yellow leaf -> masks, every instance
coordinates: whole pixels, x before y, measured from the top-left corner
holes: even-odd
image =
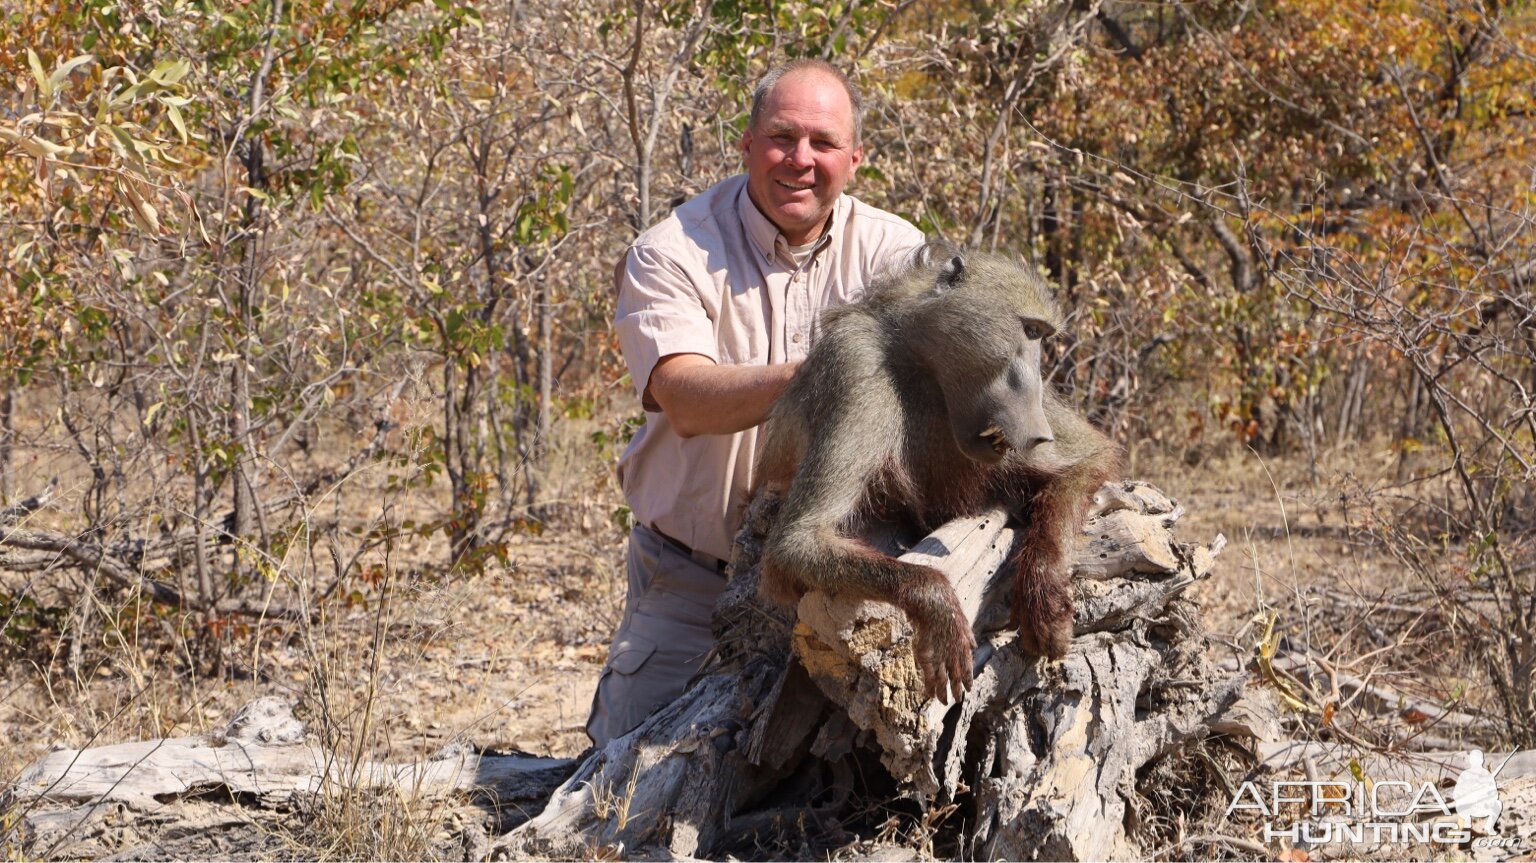
[[[8,128],[0,127],[0,139],[12,141],[21,147],[32,156],[45,159],[54,158],[61,154],[73,152],[72,148],[61,146],[45,139],[33,136],[24,136]]]
[[[49,89],[53,90],[66,81],[70,74],[77,68],[96,59],[92,55],[87,54],[74,57],[59,64],[48,78]]]
[[[44,100],[51,98],[52,94],[52,89],[44,72],[39,58],[33,49],[27,48],[28,63]]]
[[[164,86],[171,86],[180,81],[190,70],[190,63],[184,59],[176,60],[165,60],[158,64],[148,77]]]
[[[1314,712],[1313,708],[1295,694],[1287,682],[1280,678],[1273,666],[1273,660],[1278,651],[1279,637],[1276,628],[1278,616],[1276,612],[1266,609],[1255,615],[1252,621],[1263,629],[1256,646],[1258,655],[1257,662],[1261,674],[1277,691],[1287,706],[1294,711],[1307,713]]]

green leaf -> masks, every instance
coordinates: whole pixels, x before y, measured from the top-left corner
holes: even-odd
[[[190,70],[190,64],[186,59],[164,60],[156,66],[154,70],[150,72],[148,77],[163,86],[172,86],[181,80]]]
[[[106,127],[109,132],[119,144],[127,156],[137,156],[138,151],[136,145],[135,139],[119,126],[111,125]]]
[[[177,106],[173,104],[166,105],[167,115],[172,124],[176,129],[181,139],[184,144],[188,142],[189,138],[182,114]]]

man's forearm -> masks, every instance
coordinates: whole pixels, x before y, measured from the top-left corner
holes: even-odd
[[[751,428],[761,423],[794,374],[799,363],[764,365],[721,366],[704,357],[696,355],[679,355],[664,359],[653,372],[650,384],[650,393],[669,419],[674,430],[682,437],[710,434],[730,434]]]

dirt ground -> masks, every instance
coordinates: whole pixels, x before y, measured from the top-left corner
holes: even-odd
[[[437,580],[425,569],[405,578],[387,615],[387,645],[378,667],[379,726],[388,729],[387,744],[410,752],[458,737],[480,744],[559,756],[575,756],[587,745],[582,726],[611,633],[623,604],[622,535],[599,517],[595,529],[567,523],[538,536],[525,534],[512,538],[507,562],[477,574]],[[1260,604],[1275,605],[1320,586],[1362,593],[1391,587],[1392,561],[1378,549],[1363,548],[1341,535],[1326,484],[1312,485],[1305,465],[1295,460],[1266,464],[1250,452],[1194,468],[1170,460],[1146,462],[1138,473],[1188,508],[1177,534],[1187,541],[1207,542],[1219,532],[1230,541],[1216,575],[1198,588],[1212,635],[1237,639]],[[298,638],[272,625],[274,647],[261,651],[263,680],[200,682],[146,656],[128,664],[124,654],[104,650],[84,680],[65,679],[32,657],[8,664],[0,681],[0,736],[7,741],[5,769],[52,746],[118,739],[142,731],[176,734],[203,731],[254,695],[275,693],[301,697],[314,686],[312,662]],[[377,609],[359,608],[327,626],[341,638],[324,653],[332,665],[357,671],[354,661],[371,661],[367,642],[377,622]],[[126,694],[148,687],[126,714],[115,715]],[[59,643],[49,655],[66,654],[70,646]]]
[[[265,621],[233,641],[240,673],[215,681],[187,673],[174,638],[143,634],[138,642],[92,632],[81,650],[68,626],[43,631],[52,643],[8,646],[10,657],[0,674],[0,779],[8,780],[50,749],[216,731],[243,703],[262,695],[282,695],[298,701],[298,715],[314,729],[329,728],[338,742],[392,762],[427,756],[456,739],[495,749],[572,758],[588,746],[582,725],[623,598],[622,535],[606,515],[617,500],[598,499],[541,534],[519,533],[509,542],[507,558],[479,574],[445,577],[427,559],[398,563],[393,583],[367,585],[360,603],[330,612],[312,628]],[[1213,578],[1197,587],[1214,650],[1223,655],[1249,654],[1254,636],[1252,618],[1260,607],[1281,610],[1281,628],[1318,650],[1344,645],[1337,626],[1313,629],[1308,610],[1348,596],[1366,603],[1416,588],[1386,551],[1362,539],[1363,514],[1349,511],[1349,489],[1386,481],[1391,453],[1340,453],[1327,456],[1314,471],[1303,458],[1265,460],[1245,450],[1193,466],[1171,458],[1143,458],[1135,473],[1188,507],[1176,533],[1184,541],[1205,543],[1221,532],[1229,541]],[[96,621],[126,617],[121,607],[97,611]],[[70,666],[71,649],[85,657],[77,669]],[[1452,684],[1441,679],[1428,688],[1442,692]]]

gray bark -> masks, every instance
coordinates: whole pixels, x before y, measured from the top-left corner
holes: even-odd
[[[1205,547],[1178,545],[1168,534],[1183,510],[1148,485],[1126,484],[1102,489],[1076,553],[1077,636],[1066,660],[1051,662],[1020,654],[1003,622],[1011,579],[1001,568],[1013,538],[1001,511],[950,523],[906,552],[904,558],[934,566],[949,574],[978,635],[976,686],[956,705],[924,701],[905,616],[884,602],[857,602],[813,592],[802,599],[792,619],[757,599],[757,558],[776,500],[756,500],[738,540],[730,587],[716,610],[717,651],[689,691],[629,734],[592,753],[552,798],[544,812],[497,842],[504,856],[591,856],[595,851],[626,856],[720,857],[760,829],[842,815],[859,751],[885,769],[898,795],[928,807],[965,806],[972,855],[1012,859],[1109,859],[1137,855],[1137,838],[1127,833],[1126,797],[1134,792],[1139,771],[1191,740],[1215,733],[1272,733],[1266,709],[1240,711],[1243,676],[1213,674],[1184,589],[1210,572],[1224,539]]]

